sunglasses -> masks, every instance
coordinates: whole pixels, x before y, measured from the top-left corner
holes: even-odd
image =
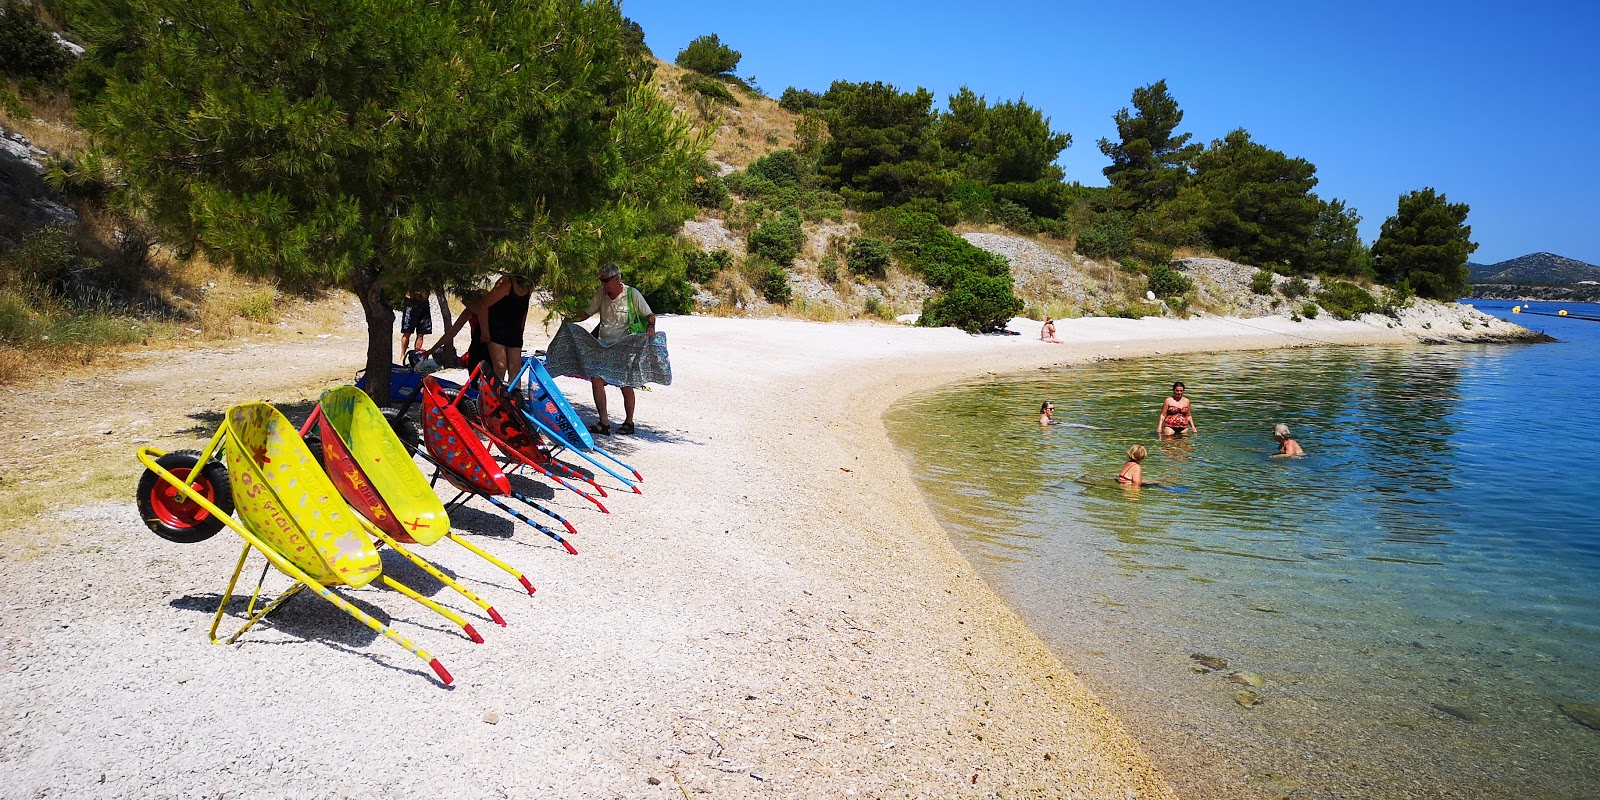
[[[613,276],[609,278],[601,278],[600,281],[601,285],[605,285],[609,283],[613,280],[620,280],[620,276]]]

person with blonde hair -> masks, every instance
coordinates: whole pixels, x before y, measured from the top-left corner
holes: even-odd
[[[1127,449],[1127,461],[1121,471],[1116,477],[1117,483],[1133,487],[1161,485],[1156,481],[1143,481],[1141,462],[1148,456],[1148,449],[1141,445],[1134,445]]]
[[[1273,438],[1278,444],[1278,450],[1272,457],[1287,456],[1299,456],[1304,455],[1304,451],[1298,443],[1291,437],[1289,427],[1283,423],[1277,423],[1274,428]]]

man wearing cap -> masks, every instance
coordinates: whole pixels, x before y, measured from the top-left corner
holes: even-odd
[[[600,321],[594,336],[604,345],[612,345],[629,335],[641,333],[653,338],[656,331],[656,317],[640,292],[622,282],[619,268],[613,263],[606,263],[599,269],[600,284],[586,313],[571,322],[582,322],[595,314],[600,313]],[[591,377],[594,404],[598,417],[597,423],[589,428],[591,432],[606,435],[611,434],[605,390],[606,381],[598,377]],[[635,388],[624,385],[621,389],[626,419],[618,429],[620,435],[634,434]]]

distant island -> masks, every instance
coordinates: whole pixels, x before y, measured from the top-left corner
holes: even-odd
[[[1600,302],[1600,267],[1547,252],[1539,252],[1489,265],[1467,262],[1471,287],[1470,298],[1515,300],[1524,299],[1582,302]]]

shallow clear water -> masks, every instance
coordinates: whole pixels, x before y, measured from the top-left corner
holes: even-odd
[[[926,393],[890,411],[888,422],[946,527],[984,576],[1129,724],[1187,795],[1226,791],[1249,796],[1342,797],[1600,797],[1600,731],[1580,725],[1558,705],[1600,704],[1600,474],[1590,454],[1600,402],[1600,322],[1522,315],[1516,320],[1563,340],[1544,345],[1330,348],[1154,358],[1002,377]],[[1173,380],[1186,382],[1200,435],[1157,442],[1156,413]],[[1112,482],[1132,443],[1150,447],[1144,473],[1184,489],[1128,491]],[[1286,422],[1308,454],[1302,458],[1270,458],[1273,423]],[[1036,411],[1045,398],[1056,402],[1058,426],[1040,429]],[[1235,670],[1257,674],[1266,682],[1255,689],[1228,679]],[[1228,659],[1223,670],[1202,672],[1196,654]],[[1600,316],[1600,306],[1567,305],[1571,313]],[[1246,708],[1234,695],[1252,690],[1261,704]],[[1478,303],[1501,316],[1512,304]]]

